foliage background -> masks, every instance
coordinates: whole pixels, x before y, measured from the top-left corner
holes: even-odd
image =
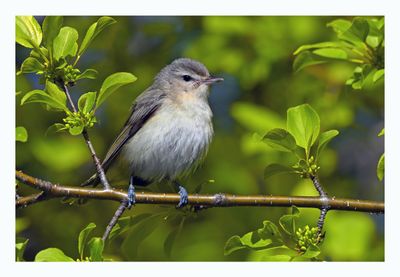
[[[383,151],[383,138],[376,137],[384,123],[384,107],[383,81],[365,87],[359,92],[343,85],[354,67],[344,62],[313,66],[295,74],[292,69],[294,51],[299,45],[335,39],[334,33],[325,25],[334,17],[113,17],[118,21],[98,36],[79,63],[81,68],[95,68],[100,72],[97,80],[84,80],[71,91],[76,101],[81,93],[98,88],[105,77],[117,71],[131,72],[139,78],[134,84],[121,88],[98,112],[99,125],[89,131],[97,151],[102,158],[129,114],[129,109],[136,96],[151,84],[152,79],[161,68],[175,58],[184,56],[196,59],[204,63],[213,74],[224,77],[225,81],[212,87],[210,102],[214,115],[215,136],[204,165],[191,177],[183,182],[191,192],[201,183],[203,193],[225,192],[241,194],[316,195],[310,180],[299,180],[297,176],[278,175],[264,181],[263,170],[266,165],[273,162],[284,163],[289,157],[271,149],[258,139],[270,129],[284,126],[287,108],[304,103],[312,105],[321,116],[321,130],[338,129],[341,134],[331,142],[321,159],[320,179],[330,196],[377,200],[384,200],[384,186],[377,180],[375,168],[380,155]],[[229,237],[259,228],[265,218],[276,222],[287,208],[239,208],[207,209],[194,217],[188,217],[168,256],[164,250],[164,242],[169,233],[177,227],[179,219],[171,220],[172,216],[156,218],[147,230],[136,230],[148,235],[139,243],[137,253],[132,245],[121,244],[125,234],[106,245],[105,255],[117,260],[194,260],[198,261],[255,260],[262,259],[262,252],[256,254],[243,250],[228,256],[223,256],[223,247]],[[57,114],[46,112],[34,105],[19,106],[21,95],[40,86],[36,75],[17,75],[16,89],[23,92],[16,100],[16,124],[28,128],[29,142],[16,144],[16,167],[34,176],[65,184],[79,184],[94,172],[90,155],[82,138],[65,134],[45,135],[47,127],[60,119]],[[32,260],[37,252],[48,247],[58,247],[70,256],[77,257],[77,238],[79,231],[90,222],[95,222],[97,236],[101,234],[119,204],[105,201],[90,201],[84,205],[62,205],[58,200],[51,200],[17,211],[16,234],[30,239],[25,255],[26,260]],[[321,248],[324,260],[384,260],[384,216],[352,212],[340,212],[330,211],[325,225],[326,239]],[[82,35],[96,17],[64,17],[64,26],[75,27]],[[165,207],[139,205],[125,214],[134,215],[175,210]],[[301,209],[304,224],[314,225],[320,212],[315,209]],[[128,174],[116,170],[110,174],[111,182],[126,185]],[[29,52],[17,44],[16,49],[16,71]],[[168,191],[172,189],[153,185],[149,189]],[[21,195],[30,189],[21,188]],[[40,24],[44,18],[36,17]],[[130,240],[137,245],[138,241]]]

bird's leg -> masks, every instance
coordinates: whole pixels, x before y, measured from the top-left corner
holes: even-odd
[[[135,176],[131,175],[128,190],[128,208],[130,209],[132,205],[136,204],[135,203],[135,194],[134,181],[134,177]]]
[[[180,208],[181,208],[187,205],[188,203],[188,194],[185,188],[176,181],[174,181],[175,186],[178,188],[178,192],[180,196],[180,200],[177,206],[175,207]]]

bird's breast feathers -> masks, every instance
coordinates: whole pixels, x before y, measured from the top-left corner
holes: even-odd
[[[173,179],[190,172],[205,156],[212,138],[213,132],[211,119],[212,115],[211,111],[206,101],[194,101],[188,96],[180,101],[171,101],[167,100],[133,137],[128,141],[123,152],[125,157],[128,161],[134,174],[142,179],[152,181],[159,181],[166,178]]]

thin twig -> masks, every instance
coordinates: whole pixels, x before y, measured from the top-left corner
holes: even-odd
[[[102,240],[105,242],[114,226],[115,226],[118,220],[128,206],[128,200],[123,200],[120,205],[118,209],[116,211],[114,215],[106,228],[106,229],[103,235]]]
[[[107,179],[104,171],[101,164],[100,160],[96,154],[95,150],[92,144],[87,131],[85,127],[82,132],[82,134],[89,149],[93,160],[96,167],[97,173],[101,182],[105,190],[110,190],[111,188]],[[77,113],[77,110],[73,102],[69,92],[68,88],[64,83],[63,85],[63,89],[66,95],[73,112]]]
[[[34,194],[27,196],[19,197],[16,199],[17,203],[21,203],[16,206],[18,207],[26,207],[32,204],[35,204],[42,201],[50,199],[52,197],[49,197],[43,190],[42,192]]]
[[[301,196],[283,196],[261,195],[236,195],[219,193],[214,195],[196,194],[189,194],[188,199],[188,204],[194,206],[217,207],[246,206],[271,206],[290,207],[294,205],[300,207],[316,208],[321,209],[329,205],[331,210],[339,210],[356,211],[374,213],[384,213],[384,202],[364,200],[339,198],[328,198]],[[120,202],[127,199],[127,191],[114,189],[108,190],[103,190],[92,188],[85,188],[74,186],[64,186],[39,179],[26,174],[20,171],[16,171],[16,179],[36,189],[44,191],[53,198],[68,197],[88,199],[111,200]],[[179,194],[174,193],[137,192],[135,196],[135,204],[156,204],[175,205],[179,203],[180,199]],[[17,200],[16,207],[24,207],[24,202]]]

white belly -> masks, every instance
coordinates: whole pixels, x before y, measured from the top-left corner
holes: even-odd
[[[212,115],[210,110],[208,104],[204,103],[205,105],[190,107],[192,109],[163,108],[159,109],[154,116],[149,119],[144,125],[126,144],[123,151],[125,158],[129,162],[133,175],[149,181],[160,181],[163,179],[175,179],[190,172],[206,154],[208,146],[212,139],[213,131],[211,120]]]

